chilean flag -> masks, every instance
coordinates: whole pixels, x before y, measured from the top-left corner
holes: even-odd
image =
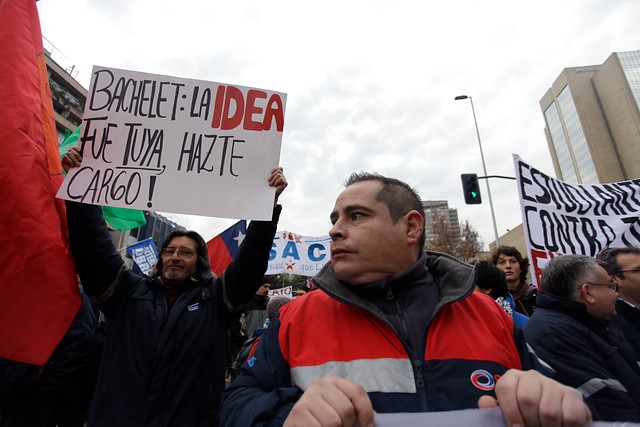
[[[207,244],[208,254],[212,270],[216,276],[221,276],[224,271],[234,259],[239,250],[240,245],[244,239],[246,232],[247,224],[246,220],[241,220],[212,239]]]

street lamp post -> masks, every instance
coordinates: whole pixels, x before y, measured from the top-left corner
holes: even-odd
[[[483,169],[485,177],[487,191],[488,197],[491,213],[493,225],[495,240],[496,244],[496,248],[500,246],[499,238],[497,228],[493,204],[491,194],[488,176],[483,152],[479,130],[474,107],[473,101],[471,96],[464,95],[460,95],[453,98],[456,100],[460,100],[469,99],[471,103],[472,111],[479,145]]]

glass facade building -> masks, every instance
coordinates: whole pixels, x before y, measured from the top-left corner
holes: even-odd
[[[590,184],[622,181],[640,177],[640,83],[640,51],[614,53],[601,65],[565,68],[541,100],[540,104],[545,121],[545,132],[557,177],[564,181],[583,184]]]
[[[640,51],[635,51],[631,52],[621,52],[617,54],[623,71],[635,100],[637,106],[640,110]]]

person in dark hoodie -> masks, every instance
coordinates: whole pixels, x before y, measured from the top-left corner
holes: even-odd
[[[67,201],[67,214],[70,246],[85,292],[93,297],[108,321],[108,331],[89,420],[90,426],[217,426],[220,397],[224,388],[229,326],[235,312],[249,300],[259,286],[267,267],[269,255],[281,208],[276,202],[287,184],[282,168],[274,168],[267,183],[275,189],[273,217],[271,221],[252,221],[235,259],[219,278],[215,278],[210,268],[206,243],[195,231],[177,231],[170,234],[160,246],[160,255],[153,277],[137,275],[128,270],[114,247],[99,206]],[[65,168],[80,165],[81,154],[72,148],[62,161]]]
[[[479,261],[475,264],[477,269],[476,284],[477,290],[490,296],[510,315],[518,327],[524,328],[529,318],[515,310],[515,303],[511,295],[508,290],[507,282],[504,273],[493,264],[487,261]]]

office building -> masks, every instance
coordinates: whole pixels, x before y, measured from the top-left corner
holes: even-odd
[[[562,181],[584,184],[591,184],[622,181],[640,177],[640,51],[615,52],[600,65],[595,65],[565,68],[540,101],[545,123],[545,132],[556,175]]]
[[[591,184],[623,181],[640,177],[640,51],[613,52],[602,64],[565,68],[539,102],[545,122],[545,133],[556,176],[560,180],[572,183]],[[500,237],[501,244],[515,246],[521,250],[525,248],[523,231],[521,225]],[[495,242],[489,245],[492,251],[495,247]]]
[[[58,138],[58,143],[62,142],[68,133],[74,132],[81,123],[87,95],[87,90],[75,80],[69,72],[73,69],[66,70],[51,57],[52,49],[48,49],[48,45],[45,43],[45,58],[54,110],[55,121]]]
[[[433,225],[440,219],[450,228],[454,237],[452,242],[456,247],[461,243],[460,232],[460,227],[457,209],[449,208],[448,202],[444,200],[437,200],[433,201],[422,201],[422,205],[425,218],[425,237],[427,242],[436,240],[436,232]]]

